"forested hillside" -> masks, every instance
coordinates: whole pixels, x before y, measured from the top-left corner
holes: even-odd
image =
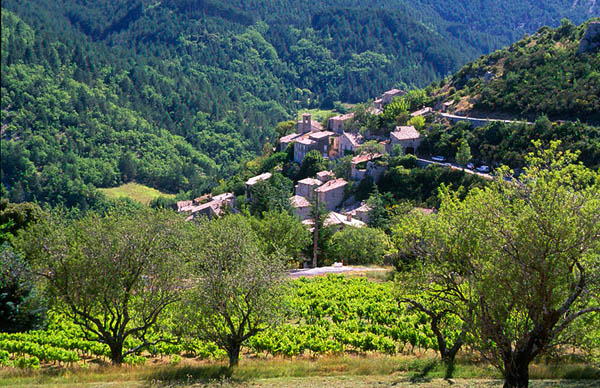
[[[600,55],[597,47],[587,50],[580,45],[590,25],[594,26],[600,19],[596,19],[577,27],[565,19],[559,28],[555,29],[544,27],[531,36],[527,36],[507,48],[482,57],[464,67],[438,89],[434,91],[434,96],[454,103],[452,109],[458,113],[482,117],[486,115],[503,115],[509,117],[526,117],[532,120],[543,113],[555,120],[581,121],[600,124]]]
[[[37,201],[83,208],[103,200],[95,188],[116,186],[124,182],[136,181],[170,193],[192,190],[203,192],[237,171],[242,162],[259,152],[267,141],[273,141],[275,123],[291,118],[299,108],[332,107],[335,102],[363,102],[392,87],[421,87],[452,72],[473,57],[511,42],[516,33],[532,32],[542,24],[556,24],[564,15],[580,21],[600,12],[594,1],[550,1],[540,7],[537,1],[506,1],[500,16],[495,5],[484,3],[477,23],[472,24],[473,7],[447,3],[367,0],[317,2],[269,1],[154,1],[6,0],[2,2],[2,99],[1,106],[3,195],[14,201]]]

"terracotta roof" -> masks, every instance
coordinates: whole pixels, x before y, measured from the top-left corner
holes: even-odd
[[[319,178],[326,177],[335,178],[335,174],[331,171],[324,170],[317,173],[317,177]]]
[[[315,141],[310,139],[311,138],[306,137],[302,137],[298,139],[297,138],[296,143],[306,145],[311,145],[316,143]]]
[[[350,217],[349,221],[347,216],[339,213],[334,212],[330,212],[324,222],[325,226],[337,225],[342,224],[348,226],[359,227],[363,227],[367,225],[360,220],[356,219]]]
[[[323,182],[319,180],[314,178],[306,178],[299,181],[298,182],[299,184],[310,185],[315,185],[320,186],[322,183]]]
[[[259,182],[260,181],[262,181],[270,179],[272,176],[272,174],[268,172],[267,172],[251,178],[247,180],[245,184],[249,186],[251,186]]]
[[[366,203],[362,205],[354,210],[354,212],[368,212],[372,210],[371,206],[370,206]]]
[[[295,195],[290,198],[291,207],[298,208],[310,207],[311,205],[309,201],[304,197],[297,195]]]
[[[344,136],[349,140],[354,147],[358,146],[364,142],[364,139],[361,134],[355,133],[344,132],[343,135]]]
[[[178,201],[177,204],[178,212],[187,211],[187,209],[192,207],[194,203],[192,200],[187,200],[185,201]]]
[[[228,192],[226,193],[225,193],[212,197],[213,201],[223,201],[235,199],[235,194],[233,193]]]
[[[419,132],[413,127],[415,126],[398,126],[394,132],[390,133],[390,137],[392,137],[399,141],[417,139],[421,137]]]
[[[279,139],[280,143],[288,143],[292,141],[296,138],[302,135],[299,134],[297,133],[293,133],[282,137]]]
[[[319,139],[331,136],[336,134],[334,132],[326,131],[317,131],[319,132],[314,132],[310,133],[309,137],[313,139]]]
[[[327,182],[321,186],[316,189],[315,188],[315,192],[325,192],[339,188],[347,185],[347,183],[343,178],[339,178],[337,179],[331,180]]]
[[[379,153],[374,153],[376,154],[363,154],[353,157],[351,161],[352,164],[357,164],[379,158],[383,155]]]

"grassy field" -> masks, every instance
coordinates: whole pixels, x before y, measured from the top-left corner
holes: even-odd
[[[177,365],[169,365],[168,360],[155,360],[141,367],[90,366],[86,368],[79,367],[74,369],[54,368],[28,372],[13,370],[0,370],[0,386],[11,387],[123,387],[127,388],[150,387],[219,387],[227,388],[257,387],[311,387],[315,388],[334,387],[348,388],[379,387],[415,387],[426,388],[443,387],[464,388],[487,387],[502,387],[502,382],[499,374],[488,366],[464,362],[458,362],[453,379],[444,379],[445,369],[435,358],[427,357],[374,355],[369,357],[351,356],[332,356],[315,359],[304,358],[293,360],[277,358],[265,359],[244,359],[237,368],[230,372],[223,363],[186,360]],[[600,387],[598,370],[579,365],[553,366],[535,365],[531,368],[532,388],[564,387],[569,388]]]
[[[306,109],[308,110],[302,110],[298,112],[297,116],[297,120],[301,120],[302,118],[302,114],[307,112],[311,114],[311,116],[312,120],[320,122],[324,120],[327,117],[332,114],[339,114],[334,110],[310,109]]]
[[[136,183],[131,182],[114,188],[104,188],[98,189],[109,197],[114,198],[126,197],[147,205],[153,199],[159,196],[163,196],[169,198],[174,198],[175,194],[165,194],[153,188]]]

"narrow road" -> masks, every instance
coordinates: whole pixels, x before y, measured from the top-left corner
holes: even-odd
[[[446,113],[437,112],[443,117],[448,119],[452,121],[464,121],[477,122],[481,125],[492,122],[500,122],[508,124],[513,123],[525,123],[529,125],[533,125],[533,122],[514,120],[493,119],[487,118],[480,118],[474,117],[462,116]]]
[[[450,167],[456,169],[462,170],[466,173],[479,176],[485,179],[493,180],[493,176],[489,174],[485,173],[481,173],[477,171],[469,169],[465,167],[465,168],[455,163],[445,162],[439,162],[428,159],[421,158],[417,158],[418,161],[424,164],[434,164],[442,166]]]
[[[327,267],[322,267],[290,270],[288,275],[292,278],[307,277],[311,277],[333,273],[361,272],[374,271],[386,271],[386,268],[359,267],[355,266],[342,266],[338,267],[330,266],[325,266]]]

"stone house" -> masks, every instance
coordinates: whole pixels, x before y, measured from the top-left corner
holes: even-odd
[[[331,211],[323,222],[323,226],[329,227],[331,226],[339,230],[340,229],[349,226],[360,228],[367,226],[364,222],[354,218],[348,214],[342,214]]]
[[[351,162],[351,179],[355,181],[359,181],[363,179],[368,176],[372,178],[376,183],[387,168],[387,166],[379,164],[378,161],[383,155],[378,153],[376,154],[362,154],[354,157]]]
[[[317,179],[324,183],[329,181],[333,179],[335,179],[335,174],[331,171],[324,170],[317,173]]]
[[[191,220],[198,217],[204,216],[209,218],[209,219],[220,216],[228,209],[235,212],[235,195],[232,193],[224,193],[210,198],[208,202],[201,204],[193,204],[190,206],[184,206],[180,208],[178,202],[178,211],[181,212],[190,213],[186,220]],[[187,202],[186,200],[181,202]]]
[[[336,133],[341,134],[346,126],[353,121],[354,117],[354,113],[346,113],[348,114],[339,115],[329,118],[327,124],[328,130],[332,131]]]
[[[346,213],[347,214],[367,224],[368,224],[370,220],[370,216],[369,215],[372,209],[369,205],[364,202],[359,207],[351,211]]]
[[[306,178],[301,180],[300,180],[296,186],[296,195],[301,196],[308,199],[315,199],[314,195],[315,189],[322,185],[324,183],[318,179],[310,178]]]
[[[311,204],[304,196],[295,195],[290,198],[291,205],[294,210],[295,214],[303,221],[311,218]]]
[[[310,113],[304,113],[301,120],[297,122],[297,134],[304,134],[309,132],[313,132],[322,131],[323,129],[322,125],[317,121],[313,121]]]
[[[309,134],[315,132],[319,132],[323,131],[322,125],[318,121],[313,121],[310,113],[304,113],[302,116],[302,120],[298,121],[296,127],[296,132],[279,138],[280,150],[284,151],[291,142],[296,141],[308,138],[302,135]]]
[[[313,150],[319,151],[325,158],[329,158],[332,148],[330,144],[331,143],[331,139],[334,133],[329,131],[319,131],[315,132],[310,132],[300,136],[293,140],[294,142],[294,162],[301,163],[307,153]]]
[[[338,145],[339,155],[342,157],[347,154],[355,153],[360,145],[364,143],[365,139],[359,133],[355,133],[343,132],[339,140],[339,147]]]
[[[326,209],[330,212],[340,206],[343,201],[345,194],[345,190],[348,183],[342,178],[337,179],[331,180],[325,183],[316,189],[315,188],[315,192],[318,198],[318,202],[324,204]]]
[[[301,136],[301,135],[297,133],[294,133],[284,136],[279,139],[279,148],[281,151],[285,151],[289,145],[291,143],[297,138]]]
[[[394,131],[390,133],[390,140],[389,147],[388,151],[391,152],[395,145],[401,145],[404,154],[415,154],[422,140],[420,133],[412,126],[398,126]]]
[[[374,101],[374,105],[375,109],[380,110],[382,110],[384,106],[388,104],[396,97],[406,94],[406,92],[402,90],[398,89],[392,89],[383,93],[382,96]]]

